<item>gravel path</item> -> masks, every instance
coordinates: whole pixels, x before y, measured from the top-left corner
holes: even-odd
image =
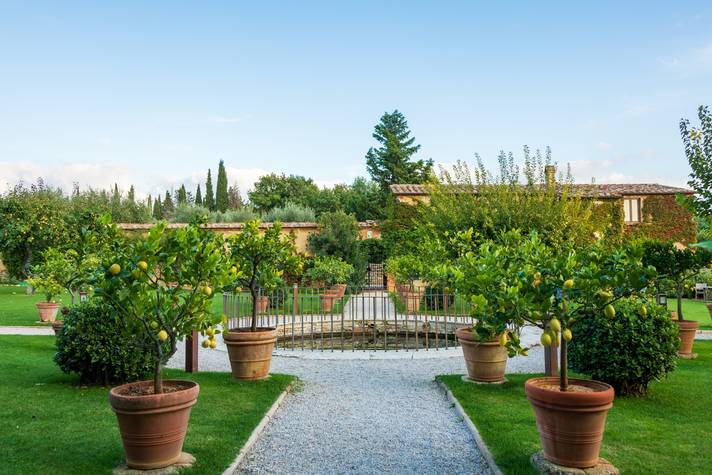
[[[346,360],[340,352],[334,355],[341,359],[329,360],[274,356],[272,371],[297,375],[303,382],[303,387],[288,397],[236,472],[240,474],[332,474],[341,473],[367,474],[396,473],[451,474],[489,473],[468,431],[433,380],[437,374],[466,373],[462,356],[408,359],[413,354],[401,353],[405,359]],[[531,350],[529,358],[515,358],[508,361],[508,372],[543,371],[543,350],[538,347]],[[225,352],[200,350],[200,370],[230,370]],[[182,350],[171,362],[173,366],[183,366]]]
[[[50,327],[41,327],[19,326],[0,326],[0,335],[39,335],[43,336],[50,335],[54,335],[54,330]]]

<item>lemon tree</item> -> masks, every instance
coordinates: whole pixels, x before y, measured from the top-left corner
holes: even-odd
[[[507,348],[510,356],[527,353],[528,348],[523,347],[519,339],[519,328],[528,324],[542,328],[541,344],[547,346],[560,340],[561,387],[564,391],[568,386],[567,355],[567,342],[576,337],[576,321],[594,314],[604,314],[609,318],[615,318],[615,304],[619,299],[633,294],[649,286],[655,275],[655,269],[642,263],[643,247],[635,244],[611,248],[601,242],[587,246],[550,248],[536,232],[524,237],[518,230],[501,233],[497,241],[488,241],[476,246],[459,245],[463,251],[446,272],[451,275],[451,286],[470,299],[472,311],[477,320],[473,330],[478,339],[491,341],[499,338],[500,343]],[[461,243],[471,238],[471,233],[461,233],[453,237]]]
[[[280,223],[276,222],[261,233],[259,220],[253,220],[246,223],[241,233],[229,238],[230,260],[229,272],[234,277],[236,285],[249,289],[253,301],[251,327],[251,331],[257,331],[257,297],[271,292],[282,280],[282,276],[286,273],[292,275],[299,273],[302,267],[302,259],[297,255],[294,239],[291,235],[282,236]]]
[[[177,342],[197,331],[207,336],[208,346],[215,341],[215,334],[219,332],[215,327],[222,317],[211,312],[211,299],[214,288],[221,288],[230,284],[234,277],[230,270],[228,255],[223,237],[205,229],[197,222],[180,229],[167,229],[166,222],[159,222],[149,232],[145,239],[129,241],[108,254],[99,269],[97,294],[118,311],[123,318],[125,333],[135,344],[146,345],[145,340],[149,341],[146,350],[152,353],[155,365],[154,376],[154,393],[163,393],[162,378],[162,368],[177,349]]]

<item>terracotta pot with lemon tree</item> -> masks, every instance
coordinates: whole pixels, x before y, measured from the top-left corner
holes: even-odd
[[[297,274],[301,268],[301,260],[296,253],[293,237],[281,235],[281,224],[276,222],[262,233],[257,219],[246,223],[241,233],[229,239],[231,271],[235,277],[237,286],[248,289],[253,303],[252,307],[251,324],[249,328],[233,328],[223,333],[223,339],[227,346],[233,378],[244,380],[258,380],[268,377],[272,357],[272,353],[277,336],[276,327],[258,327],[258,302],[261,297],[266,297],[281,282],[283,273]]]
[[[480,260],[506,270],[499,278],[484,277],[485,281],[501,288],[493,294],[487,293],[473,296],[472,301],[485,327],[501,331],[507,336],[500,340],[510,354],[524,351],[515,332],[507,333],[505,328],[519,328],[527,324],[542,328],[541,344],[547,346],[560,339],[560,376],[529,379],[525,385],[525,391],[534,410],[544,455],[550,461],[560,465],[581,468],[592,467],[598,463],[606,416],[614,397],[614,388],[603,382],[568,378],[567,343],[576,335],[576,320],[601,312],[609,318],[615,318],[615,302],[648,286],[655,274],[654,268],[642,265],[642,247],[631,246],[610,251],[601,244],[578,251],[571,249],[553,249],[545,245],[535,233],[524,238],[514,231],[503,236],[500,241],[479,247]],[[491,269],[479,267],[486,274]]]
[[[404,302],[406,311],[410,313],[416,313],[420,308],[420,303],[424,293],[423,289],[416,285],[416,281],[423,277],[425,271],[424,260],[414,255],[407,254],[389,258],[385,264],[385,272],[394,278],[399,298]]]
[[[712,252],[702,245],[696,248],[679,248],[672,243],[649,241],[644,244],[644,262],[656,268],[659,280],[666,280],[672,284],[675,289],[677,305],[675,315],[677,324],[679,327],[681,344],[678,354],[684,358],[694,358],[692,351],[696,332],[699,327],[699,322],[684,319],[682,303],[685,283],[698,274],[702,268],[710,264],[712,260]]]
[[[340,258],[332,256],[328,256],[320,257],[315,257],[313,266],[306,272],[306,276],[315,284],[326,287],[325,291],[321,296],[322,309],[326,314],[332,311],[333,304],[345,294],[346,283],[354,272],[354,267]]]
[[[169,466],[179,458],[187,429],[191,408],[197,402],[199,387],[194,381],[174,380],[163,380],[162,368],[177,349],[177,342],[196,331],[209,335],[208,342],[214,342],[216,330],[214,326],[220,322],[220,317],[211,313],[212,287],[227,285],[231,279],[222,237],[205,230],[197,222],[181,229],[168,230],[164,221],[152,228],[145,239],[116,245],[109,253],[96,279],[97,295],[114,308],[124,319],[127,344],[143,345],[154,359],[154,380],[135,382],[112,388],[108,397],[118,420],[128,467],[145,470]]]
[[[58,272],[62,269],[57,269],[53,261],[45,262],[32,268],[33,276],[27,279],[27,283],[33,287],[35,291],[44,295],[44,301],[35,303],[39,313],[40,322],[54,323],[61,303],[56,301],[56,297],[62,293],[63,287],[59,279]]]

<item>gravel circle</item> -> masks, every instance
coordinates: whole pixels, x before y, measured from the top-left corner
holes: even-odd
[[[466,370],[463,357],[426,359],[328,360],[273,356],[272,372],[294,374],[303,381],[298,390],[288,396],[235,473],[242,474],[373,474],[392,473],[453,474],[490,473],[479,452],[470,433],[433,379],[438,374],[464,374]],[[543,349],[535,346],[527,357],[519,357],[508,360],[508,372],[543,372]],[[230,371],[226,352],[200,349],[199,362],[201,371]],[[170,362],[170,366],[183,367],[183,348]]]

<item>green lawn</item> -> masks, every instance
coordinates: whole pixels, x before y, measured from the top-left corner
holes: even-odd
[[[712,330],[712,319],[704,301],[699,300],[683,299],[682,303],[683,307],[683,317],[687,320],[694,320],[700,322],[700,329],[708,330]],[[677,309],[677,302],[675,298],[668,298],[668,308],[672,311]]]
[[[0,361],[0,401],[4,402],[0,416],[0,474],[110,474],[112,469],[122,461],[123,452],[115,416],[108,403],[108,388],[78,385],[75,378],[62,373],[53,362],[54,337],[29,336],[0,336],[0,346],[3,350],[3,357]],[[287,375],[274,375],[266,381],[240,382],[233,380],[228,373],[199,373],[194,375],[175,370],[167,370],[167,377],[196,380],[202,386],[198,402],[193,408],[184,450],[194,455],[198,461],[191,470],[180,473],[211,474],[220,473],[231,464],[239,450],[266,412],[294,378]]]
[[[679,360],[677,369],[665,380],[653,383],[646,398],[630,398],[616,399],[608,417],[601,456],[608,459],[625,474],[708,474],[712,469],[712,451],[709,446],[712,432],[712,419],[709,415],[712,404],[712,341],[697,341],[694,346],[700,357],[695,360]],[[535,474],[529,463],[529,456],[540,448],[533,412],[524,394],[524,382],[533,374],[507,375],[509,382],[498,386],[475,385],[462,382],[461,376],[451,375],[437,377],[450,388],[477,427],[502,471],[507,474]]]
[[[12,285],[0,285],[0,326],[28,326],[35,325],[48,326],[51,324],[45,323],[40,323],[38,311],[34,304],[43,300],[44,296],[39,294],[31,295],[26,295],[26,286]],[[65,292],[57,299],[67,305],[70,301],[69,294]]]

